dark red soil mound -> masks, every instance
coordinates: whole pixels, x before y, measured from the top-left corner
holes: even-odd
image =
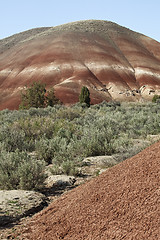
[[[135,156],[127,160],[108,170],[100,176],[77,188],[66,194],[54,202],[47,208],[35,216],[27,228],[23,233],[23,239],[46,240],[54,239],[55,240],[59,239],[74,240],[109,240],[113,239],[118,240],[122,239],[125,240],[156,240],[160,239],[160,141]]]

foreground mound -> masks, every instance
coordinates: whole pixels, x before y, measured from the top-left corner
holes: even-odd
[[[133,239],[136,240],[144,239],[151,240],[159,238],[160,220],[158,217],[160,213],[160,176],[159,172],[160,168],[160,141],[135,156],[121,163],[110,169],[98,177],[85,184],[78,187],[51,204],[51,205],[33,218],[27,229],[23,231],[23,239],[42,239],[40,240],[61,239],[74,240],[78,239],[93,240],[98,240],[102,239],[106,240],[114,239],[118,240],[122,239],[129,240]]]
[[[56,96],[65,104],[72,104],[77,102],[80,93],[81,87],[85,85],[89,88],[91,95],[91,102],[96,103],[113,100],[124,101],[138,101],[142,98],[148,99],[152,99],[155,94],[160,94],[160,43],[148,37],[130,30],[112,22],[97,20],[90,20],[86,21],[81,21],[70,23],[55,27],[34,29],[11,36],[0,41],[0,110],[7,108],[10,109],[17,109],[20,102],[20,92],[25,86],[30,84],[34,81],[41,81],[45,83],[47,88],[55,87]]]

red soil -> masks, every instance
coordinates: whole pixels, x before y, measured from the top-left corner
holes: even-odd
[[[110,169],[98,177],[78,187],[54,202],[47,208],[33,217],[32,220],[22,234],[23,239],[42,240],[55,240],[59,239],[72,240],[122,240],[156,240],[160,239],[160,142],[158,142],[130,159],[126,160]]]

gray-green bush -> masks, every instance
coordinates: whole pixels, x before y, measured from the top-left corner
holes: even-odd
[[[14,189],[25,189],[29,190],[34,189],[38,189],[42,187],[45,179],[44,169],[44,165],[45,166],[43,162],[33,160],[26,152],[21,152],[18,150],[14,151],[16,152],[10,152],[2,151],[0,154],[0,189],[9,189],[7,190]]]
[[[43,166],[43,161],[47,164],[54,163],[53,171],[70,174],[77,171],[76,169],[80,166],[83,158],[98,155],[103,155],[120,154],[126,156],[131,156],[126,153],[131,150],[133,145],[134,139],[145,139],[148,134],[160,134],[160,105],[155,103],[124,103],[122,104],[115,102],[108,103],[104,102],[85,109],[80,103],[70,107],[61,105],[57,105],[43,109],[32,108],[28,110],[14,111],[4,110],[0,112],[0,148],[1,152],[0,159],[1,165],[5,158],[3,156],[4,154],[10,163],[9,171],[12,172],[12,166],[16,160],[13,161],[13,157],[17,156],[18,166],[21,166],[21,172],[31,172],[30,164],[35,171],[42,171]],[[19,182],[15,184],[12,188],[34,188],[35,183],[27,185],[27,182],[35,182],[30,173],[29,175],[22,174]],[[22,153],[27,152],[31,155],[34,150],[35,159],[21,158]],[[1,172],[3,176],[3,184],[1,176],[1,188],[10,188],[10,183],[5,184],[5,174]],[[42,168],[35,167],[35,164],[42,164]],[[38,183],[43,182],[43,176]],[[10,178],[12,179],[12,173],[9,174]],[[26,170],[22,171],[22,166]],[[73,170],[71,172],[69,168]],[[20,178],[20,174],[17,176]],[[27,175],[29,179],[27,181]]]

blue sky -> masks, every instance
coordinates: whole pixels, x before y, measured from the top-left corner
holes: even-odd
[[[48,26],[54,26],[74,21],[90,19],[94,19],[107,20],[115,22],[130,29],[144,34],[155,39],[160,42],[160,0],[0,0],[0,7],[1,11],[0,18],[0,39],[32,28]]]

